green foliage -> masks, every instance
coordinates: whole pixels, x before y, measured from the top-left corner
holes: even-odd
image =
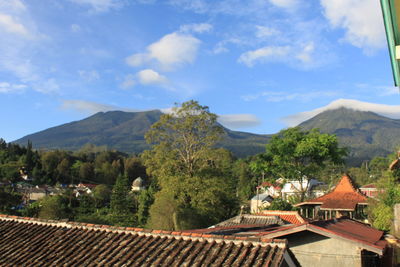
[[[117,225],[124,226],[131,226],[135,223],[135,219],[133,215],[134,203],[129,193],[129,186],[127,177],[123,175],[119,175],[117,179],[112,191],[110,205],[110,217],[112,222]]]
[[[15,208],[22,203],[22,195],[14,192],[13,193],[12,188],[8,187],[0,187],[0,213],[4,213],[9,214],[15,213]]]
[[[272,137],[271,141],[266,146],[266,152],[261,157],[262,160],[259,159],[253,164],[267,174],[275,178],[279,177],[290,180],[298,180],[302,186],[303,179],[309,179],[316,176],[325,166],[327,162],[338,163],[343,163],[343,158],[346,154],[346,150],[339,148],[336,136],[328,134],[322,134],[316,129],[304,132],[297,127],[285,129],[281,131],[276,135]],[[304,194],[307,188],[300,188],[302,201],[304,198]]]
[[[209,112],[208,107],[202,106],[195,101],[184,102],[181,107],[175,107],[172,113],[161,116],[160,121],[154,124],[151,129],[146,135],[148,142],[154,143],[153,149],[143,153],[142,158],[147,169],[148,174],[157,180],[161,190],[156,194],[154,203],[150,209],[150,218],[149,225],[154,228],[169,229],[184,229],[210,225],[233,214],[237,209],[238,203],[235,196],[236,190],[236,180],[231,173],[233,161],[232,155],[226,150],[213,148],[222,133],[221,129],[216,123],[216,115]]]
[[[39,218],[46,219],[58,220],[59,219],[70,218],[72,214],[70,209],[68,206],[68,199],[60,195],[57,195],[53,196],[48,196],[44,198],[39,201],[40,210],[38,216]]]
[[[154,202],[154,195],[156,191],[154,187],[155,186],[150,186],[149,188],[141,191],[138,200],[139,204],[137,213],[138,221],[139,226],[140,226],[144,227],[147,223],[147,221],[149,217],[149,211],[150,207]]]
[[[233,173],[237,178],[237,194],[239,199],[241,203],[247,203],[250,198],[255,194],[255,189],[257,186],[257,179],[256,177],[251,170],[251,168],[248,162],[242,159],[240,160],[235,161],[233,168]]]
[[[95,203],[95,207],[98,208],[100,208],[108,206],[110,202],[111,191],[109,187],[108,186],[104,184],[99,184],[101,185],[96,186],[93,191],[93,198]]]
[[[293,210],[293,206],[288,202],[280,198],[277,198],[272,201],[270,206],[266,208],[269,210],[278,210],[289,211]]]
[[[379,182],[378,187],[381,191],[377,199],[370,199],[370,204],[368,208],[368,217],[374,227],[383,230],[387,231],[391,230],[394,213],[393,208],[395,204],[400,203],[400,184],[398,184],[397,179],[391,172],[386,172]]]

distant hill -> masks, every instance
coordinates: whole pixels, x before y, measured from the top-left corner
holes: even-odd
[[[337,135],[341,145],[350,148],[350,153],[348,161],[349,165],[358,166],[362,161],[371,159],[377,156],[385,156],[395,151],[400,146],[400,120],[392,119],[378,115],[372,112],[366,112],[343,108],[325,111],[302,123],[299,126],[307,131],[313,128],[318,128],[323,132]]]
[[[144,135],[153,123],[159,120],[162,112],[158,110],[143,112],[124,112],[120,111],[100,112],[85,119],[50,128],[24,137],[13,142],[26,146],[28,140],[32,141],[34,148],[53,149],[77,150],[86,144],[91,144],[102,146],[128,153],[139,153],[149,148],[144,139]],[[376,156],[385,156],[395,151],[400,145],[400,120],[387,118],[370,112],[357,111],[345,108],[324,111],[299,125],[302,129],[309,130],[317,127],[323,132],[337,135],[341,145],[350,148],[350,154],[348,160],[348,165],[357,166],[365,160],[369,160]],[[230,130],[224,127],[224,139],[217,145],[228,149],[239,157],[244,157],[257,154],[265,151],[265,145],[270,139],[271,135],[261,135]]]
[[[50,128],[24,137],[13,142],[23,145],[26,145],[29,139],[33,143],[33,147],[39,149],[54,149],[77,150],[86,144],[93,144],[99,146],[106,146],[111,149],[115,149],[123,152],[132,153],[139,153],[146,149],[150,148],[144,139],[144,135],[149,129],[151,125],[157,121],[163,113],[157,110],[142,112],[127,112],[119,111],[99,112],[85,119]],[[243,157],[256,154],[265,151],[265,145],[271,137],[267,135],[260,135],[242,132],[234,131],[224,128],[224,137],[219,145],[230,150],[238,157]]]

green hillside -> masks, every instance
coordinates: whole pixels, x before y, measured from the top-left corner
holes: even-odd
[[[159,120],[162,112],[157,110],[142,112],[124,112],[120,111],[100,112],[82,120],[61,125],[28,135],[13,142],[19,144],[26,145],[29,139],[31,140],[35,149],[54,149],[77,150],[86,144],[93,144],[99,146],[106,146],[111,149],[115,149],[123,152],[132,153],[139,153],[149,148],[144,139],[144,135],[148,130],[152,124]],[[265,135],[259,135],[234,131],[224,128],[224,138],[218,145],[231,150],[237,157],[243,157],[259,153],[265,151],[265,144],[269,141],[269,136]]]
[[[392,119],[370,112],[357,111],[345,108],[330,110],[323,112],[308,120],[298,125],[307,130],[314,128],[318,128],[323,132],[337,135],[341,145],[350,148],[350,153],[348,163],[351,165],[359,165],[362,161],[371,159],[377,156],[385,156],[395,151],[400,146],[400,120]]]

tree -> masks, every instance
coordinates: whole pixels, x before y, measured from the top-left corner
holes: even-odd
[[[289,211],[293,210],[293,206],[290,203],[286,201],[281,198],[277,198],[272,201],[270,206],[267,207],[268,210],[278,210]]]
[[[12,213],[15,211],[16,207],[22,203],[22,195],[14,192],[13,191],[11,187],[7,187],[3,186],[1,187],[0,188],[0,212],[3,213]]]
[[[40,205],[39,218],[56,220],[70,217],[71,213],[69,209],[68,208],[68,199],[66,199],[60,195],[57,195],[53,196],[47,196],[42,199],[39,201]]]
[[[97,208],[107,207],[110,201],[111,190],[110,189],[107,185],[103,184],[100,184],[95,187],[93,191],[93,196],[95,203],[95,207]]]
[[[173,108],[172,113],[162,115],[159,121],[153,125],[145,136],[147,141],[153,144],[152,150],[143,152],[142,157],[148,174],[158,181],[160,191],[155,194],[155,200],[150,209],[150,217],[149,226],[153,228],[176,229],[183,229],[208,226],[229,216],[236,211],[238,203],[235,197],[236,181],[231,173],[233,158],[229,152],[223,149],[215,149],[214,146],[221,137],[222,129],[216,122],[217,116],[209,111],[208,107],[199,105],[197,101],[188,101],[177,107]]]
[[[191,101],[183,103],[181,107],[174,107],[171,113],[162,115],[159,121],[152,125],[150,130],[146,133],[145,137],[147,142],[152,144],[156,144],[153,151],[160,150],[168,152],[169,156],[173,156],[181,173],[185,173],[186,175],[193,176],[196,170],[200,167],[210,150],[220,138],[222,133],[221,127],[216,124],[217,116],[209,111],[208,107],[199,105],[197,101]]]
[[[130,202],[129,193],[129,186],[127,177],[123,175],[119,175],[117,179],[112,191],[110,205],[110,212],[111,220],[114,224],[128,226],[128,225],[132,226],[134,222],[133,214],[132,209],[134,204]]]
[[[327,162],[331,162],[338,164],[343,162],[343,158],[346,154],[346,150],[338,147],[338,141],[335,135],[320,133],[318,129],[314,129],[310,131],[303,131],[298,127],[285,129],[281,131],[276,135],[272,137],[271,141],[266,146],[266,152],[261,157],[265,160],[262,162],[265,172],[276,177],[292,180],[296,180],[300,182],[300,187],[301,201],[303,201],[307,187],[303,188],[303,183],[304,179],[308,180],[317,175]]]
[[[377,199],[370,199],[368,209],[368,217],[374,227],[383,230],[387,231],[391,230],[394,213],[393,208],[395,204],[400,203],[400,185],[396,181],[398,177],[395,177],[393,172],[386,172],[380,180],[378,184],[379,193]]]

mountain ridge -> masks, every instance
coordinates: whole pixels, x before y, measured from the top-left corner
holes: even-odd
[[[157,121],[163,113],[159,109],[141,112],[133,112],[115,111],[99,112],[84,119],[67,123],[25,136],[12,142],[25,145],[29,139],[33,143],[33,148],[42,149],[54,149],[77,150],[87,144],[102,146],[128,153],[139,153],[151,147],[144,141],[144,135],[153,123]],[[350,148],[348,163],[353,166],[357,166],[363,161],[371,159],[376,156],[385,156],[394,152],[400,144],[400,120],[390,118],[374,113],[341,107],[336,109],[326,110],[297,125],[306,131],[317,127],[321,132],[337,135],[340,145]],[[229,149],[238,157],[244,157],[260,153],[265,151],[265,145],[273,135],[265,135],[236,131],[223,127],[224,131],[223,139],[218,143],[218,147],[223,147]]]

